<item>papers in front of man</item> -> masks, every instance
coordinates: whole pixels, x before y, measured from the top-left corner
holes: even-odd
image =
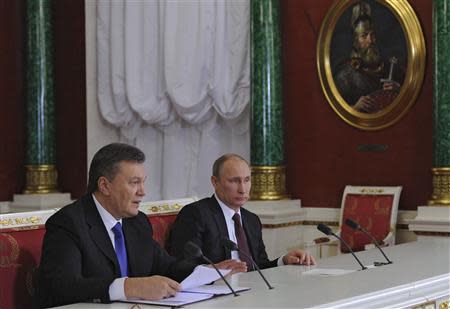
[[[215,285],[209,284],[221,278],[214,268],[203,266],[201,265],[196,267],[192,273],[186,279],[181,282],[181,291],[176,294],[175,296],[155,301],[144,300],[140,299],[132,299],[122,300],[120,301],[127,302],[148,304],[170,306],[176,307],[208,299],[218,295],[226,295],[232,293],[227,285]],[[251,289],[246,287],[232,287],[237,292]],[[230,272],[230,270],[226,270],[218,269],[224,277]]]

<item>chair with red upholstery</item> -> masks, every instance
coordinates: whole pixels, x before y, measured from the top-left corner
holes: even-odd
[[[166,245],[172,224],[173,224],[179,211],[180,211],[182,207],[197,200],[197,198],[193,197],[178,199],[170,200],[166,200],[147,202],[141,204],[140,209],[142,212],[146,213],[148,218],[152,225],[153,231],[153,237],[160,245],[162,247],[166,249]]]
[[[30,308],[32,305],[32,296],[34,291],[36,271],[41,257],[42,243],[45,232],[45,222],[57,209],[52,210],[29,212],[15,213],[0,215],[0,309]],[[196,201],[196,198],[186,198],[182,199],[169,200],[141,203],[140,210],[147,214],[149,220],[153,227],[153,237],[164,249],[169,233],[170,229],[180,209],[185,205]]]
[[[42,241],[45,233],[45,229],[43,225],[38,226],[34,226],[30,228],[13,229],[4,229],[0,230],[0,308],[30,308],[32,297],[34,291],[36,271],[40,261]]]
[[[366,230],[376,239],[379,244],[386,246],[395,244],[395,237],[397,217],[399,201],[402,188],[401,186],[355,186],[347,185],[344,190],[342,199],[339,226],[336,233],[350,246],[353,251],[360,251],[373,247],[371,238],[361,231],[352,229],[344,223],[348,218],[358,223],[362,228]],[[348,249],[344,246],[341,246],[339,241],[336,240],[324,242],[322,237],[316,241],[317,246],[332,245],[338,245],[337,253],[349,253]]]

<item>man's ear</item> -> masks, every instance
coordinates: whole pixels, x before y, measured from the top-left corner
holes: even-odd
[[[218,180],[216,176],[211,176],[211,182],[214,188],[216,188],[216,187]]]
[[[100,177],[99,178],[97,183],[98,185],[98,191],[102,193],[102,194],[107,196],[110,194],[109,185],[110,182],[109,181],[106,177],[102,176]]]

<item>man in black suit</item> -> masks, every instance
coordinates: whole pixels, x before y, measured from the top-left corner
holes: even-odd
[[[231,252],[223,247],[221,240],[225,238],[237,243],[238,247],[248,255],[251,255],[256,264],[261,268],[273,267],[279,265],[292,264],[315,265],[315,260],[311,255],[301,250],[294,250],[279,258],[272,261],[268,258],[262,238],[262,225],[257,215],[241,207],[248,201],[251,184],[251,174],[249,166],[246,160],[235,154],[226,154],[216,160],[213,166],[213,173],[211,181],[216,193],[211,197],[184,206],[178,215],[171,231],[169,251],[172,255],[182,258],[184,254],[183,248],[186,242],[191,241],[198,245],[203,250],[203,254],[215,262],[229,258],[239,258],[247,263],[248,269],[252,269],[251,261],[243,254],[239,254],[235,251]]]
[[[139,211],[139,205],[145,195],[144,186],[146,175],[144,166],[145,156],[141,150],[129,145],[118,143],[114,143],[104,147],[97,152],[91,162],[87,194],[77,201],[61,209],[47,220],[38,280],[36,302],[38,307],[46,307],[78,302],[108,302],[128,298],[138,298],[154,300],[174,295],[181,288],[178,282],[191,273],[196,264],[186,261],[178,261],[163,250],[152,238],[152,228],[145,214]],[[245,264],[237,261],[225,261],[217,265],[222,268],[232,268],[232,272],[245,271]]]

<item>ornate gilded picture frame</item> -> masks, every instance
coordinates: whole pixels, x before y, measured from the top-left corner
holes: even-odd
[[[418,18],[407,0],[337,0],[329,10],[322,24],[317,45],[317,66],[322,89],[333,110],[348,124],[363,130],[377,130],[393,125],[408,111],[415,101],[421,89],[425,71],[426,51],[424,38]]]

